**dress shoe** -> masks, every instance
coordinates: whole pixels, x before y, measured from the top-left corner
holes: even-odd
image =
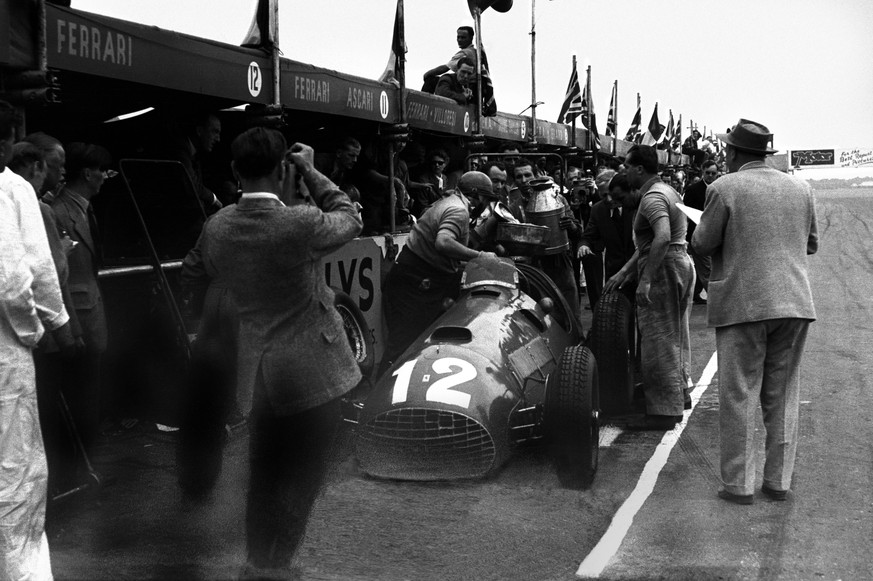
[[[740,505],[749,505],[753,504],[754,500],[753,495],[739,495],[731,493],[725,490],[718,490],[718,497],[729,502]]]
[[[787,490],[779,490],[771,488],[764,484],[761,489],[762,493],[768,497],[772,500],[777,501],[785,501],[787,498]]]
[[[626,427],[630,430],[641,431],[664,431],[673,429],[676,425],[682,421],[683,415],[674,416],[666,415],[645,415],[643,418],[629,423]]]

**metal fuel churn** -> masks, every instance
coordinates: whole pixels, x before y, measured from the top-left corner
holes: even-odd
[[[569,249],[569,241],[566,231],[560,228],[560,219],[565,212],[565,207],[558,195],[558,188],[551,178],[536,178],[529,183],[532,189],[530,198],[525,208],[525,215],[529,223],[549,227],[549,233],[543,254],[549,255],[562,253]]]

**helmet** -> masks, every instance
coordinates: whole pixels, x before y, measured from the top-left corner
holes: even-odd
[[[457,184],[457,189],[461,191],[464,195],[474,195],[494,199],[499,199],[499,195],[494,192],[491,180],[486,174],[478,171],[470,171],[463,174],[460,178]]]

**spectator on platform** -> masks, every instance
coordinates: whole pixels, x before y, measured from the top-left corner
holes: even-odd
[[[700,168],[701,164],[706,158],[706,154],[699,146],[699,140],[701,139],[701,135],[699,131],[695,129],[690,136],[686,138],[682,146],[682,153],[692,158],[692,166],[695,168]]]
[[[460,105],[466,105],[475,102],[476,96],[476,87],[470,83],[475,77],[473,61],[465,57],[458,62],[457,72],[446,73],[440,77],[435,90],[436,95],[452,99]]]
[[[435,93],[440,76],[451,71],[457,73],[462,59],[466,59],[472,64],[474,76],[470,84],[476,87],[477,63],[477,51],[473,43],[474,31],[471,26],[463,26],[458,28],[456,38],[459,49],[453,56],[448,63],[431,69],[424,74],[424,84],[421,91]],[[482,112],[484,116],[492,116],[496,114],[497,108],[493,93],[493,87],[489,72],[488,62],[484,47],[482,47],[482,64],[481,68],[483,101],[482,106]]]

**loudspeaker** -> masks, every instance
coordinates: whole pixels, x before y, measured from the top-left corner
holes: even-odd
[[[473,14],[475,8],[479,8],[480,12],[484,12],[489,7],[493,8],[495,11],[503,13],[508,12],[511,8],[513,4],[513,0],[467,0],[471,14]]]

